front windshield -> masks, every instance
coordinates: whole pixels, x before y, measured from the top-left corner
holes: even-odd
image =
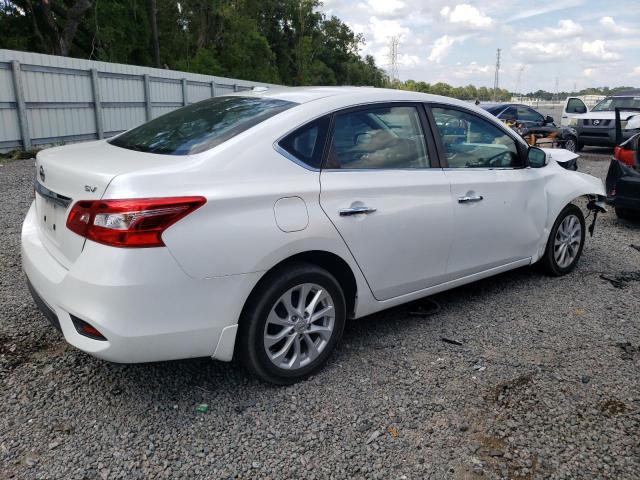
[[[593,107],[592,111],[613,111],[617,108],[640,108],[640,95],[635,97],[612,97],[606,98],[598,103]]]
[[[109,141],[112,145],[132,150],[169,155],[186,155],[199,153],[212,148],[267,119],[298,104],[292,102],[269,98],[230,96],[224,96],[205,100],[173,111],[130,130]]]

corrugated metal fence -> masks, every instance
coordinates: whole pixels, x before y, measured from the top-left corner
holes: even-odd
[[[269,84],[167,70],[62,57],[0,49],[0,152],[17,148],[30,149],[37,146],[106,138],[182,106],[215,96]]]

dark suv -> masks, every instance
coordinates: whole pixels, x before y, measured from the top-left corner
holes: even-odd
[[[577,148],[577,135],[575,129],[568,127],[561,127],[556,125],[553,118],[549,116],[544,116],[532,108],[526,105],[510,103],[489,103],[478,105],[487,111],[502,120],[527,139],[533,135],[536,139],[543,138],[549,138],[556,144],[574,153]]]

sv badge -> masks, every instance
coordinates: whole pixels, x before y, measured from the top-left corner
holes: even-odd
[[[84,188],[86,192],[90,192],[92,193],[96,191],[97,187],[95,186],[85,185]]]

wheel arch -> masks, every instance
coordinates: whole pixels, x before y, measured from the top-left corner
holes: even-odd
[[[348,317],[355,313],[358,289],[356,277],[350,265],[342,258],[338,255],[329,251],[319,250],[309,250],[292,255],[280,261],[264,272],[261,277],[251,291],[245,302],[245,306],[263,283],[268,275],[274,271],[284,268],[288,265],[295,263],[310,263],[316,265],[325,269],[334,276],[342,288],[345,298]],[[242,312],[244,315],[244,305]]]

